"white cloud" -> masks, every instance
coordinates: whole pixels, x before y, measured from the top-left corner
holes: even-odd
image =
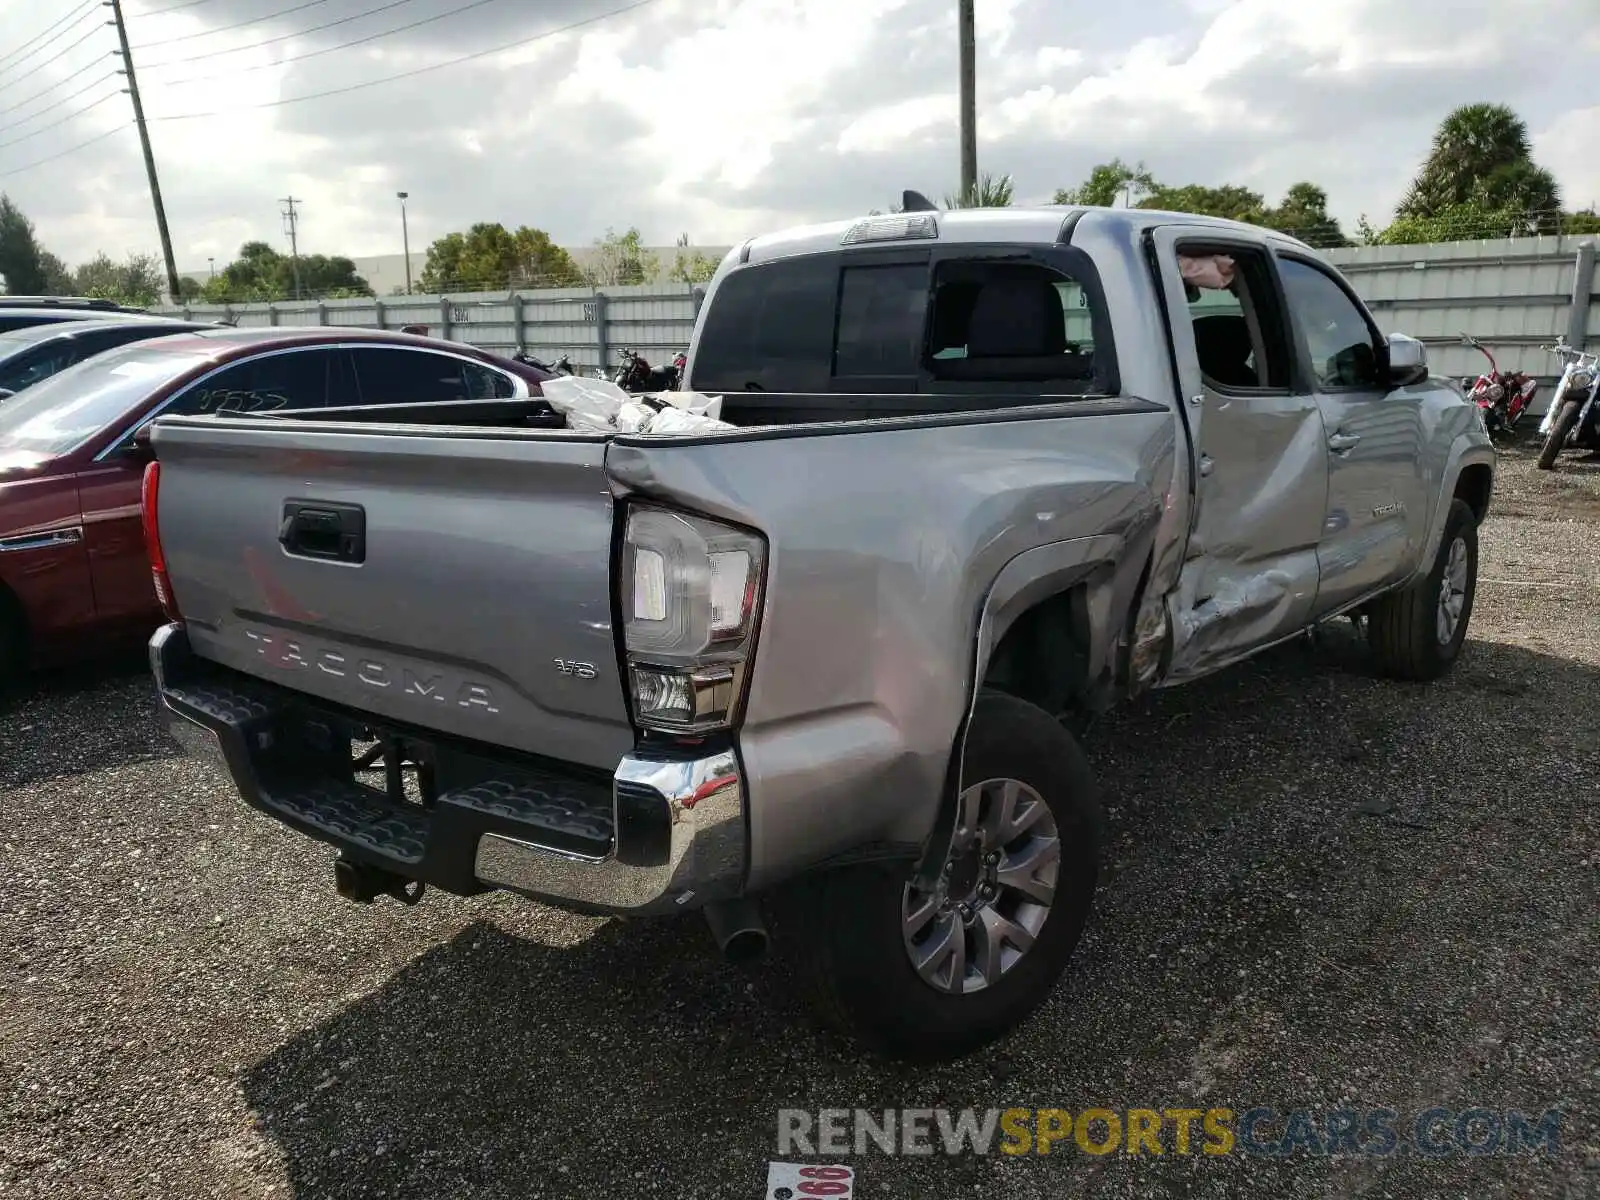
[[[1600,145],[1600,106],[1566,111],[1533,137],[1536,159],[1554,173],[1562,185],[1564,202],[1569,208],[1600,207],[1600,159],[1596,152]]]
[[[495,5],[350,49],[312,53],[443,9],[365,14],[371,0],[329,0],[306,12],[217,34],[210,29],[260,17],[262,0],[220,0],[167,15],[146,15],[130,0],[128,19],[151,117],[224,109],[226,116],[151,124],[180,266],[228,256],[252,237],[282,244],[278,197],[303,199],[302,249],[362,255],[398,249],[397,188],[409,190],[413,247],[480,219],[533,224],[572,244],[633,223],[658,244],[686,229],[706,243],[729,243],[779,222],[818,220],[881,206],[908,186],[936,195],[952,190],[957,159],[955,5],[935,0],[662,0],[629,14],[407,79],[302,103],[275,102],[356,85],[516,41],[621,5],[622,0],[542,0],[541,5]],[[1319,182],[1346,223],[1365,211],[1381,222],[1413,171],[1439,118],[1457,104],[1486,99],[1510,103],[1530,121],[1540,159],[1558,175],[1572,204],[1600,199],[1600,115],[1570,74],[1516,66],[1561,61],[1578,45],[1600,46],[1600,17],[1591,0],[1442,1],[1325,0],[1297,7],[1274,0],[1151,0],[1145,5],[1085,9],[1051,0],[986,0],[977,7],[980,167],[1014,175],[1020,197],[1044,198],[1111,156],[1142,160],[1166,182],[1242,183],[1274,197],[1298,178]],[[38,90],[60,85],[15,117],[0,116],[0,142],[39,133],[0,151],[0,184],[36,222],[43,242],[67,259],[156,248],[148,194],[125,100],[104,82],[105,104],[52,130],[37,131],[64,111],[59,98],[108,68],[109,29],[8,91],[15,65],[0,60],[0,111]],[[17,46],[52,21],[31,0],[0,0],[0,26]],[[110,130],[105,141],[29,171],[25,165]],[[296,33],[333,19],[346,23],[323,32]]]

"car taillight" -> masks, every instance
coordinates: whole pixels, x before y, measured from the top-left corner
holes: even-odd
[[[159,535],[158,502],[160,471],[160,462],[151,462],[146,465],[142,481],[141,494],[142,525],[147,554],[150,563],[154,588],[163,611],[171,621],[182,620],[170,583]]]
[[[766,543],[758,534],[698,516],[638,504],[628,509],[619,581],[630,692],[635,720],[641,726],[669,732],[694,734],[733,727],[739,719],[747,668],[755,640],[766,555]]]

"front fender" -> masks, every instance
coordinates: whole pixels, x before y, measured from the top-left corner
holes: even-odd
[[[1486,465],[1493,471],[1497,463],[1496,451],[1483,435],[1467,431],[1458,434],[1451,444],[1430,511],[1428,532],[1423,540],[1423,552],[1413,572],[1401,586],[1406,586],[1426,576],[1439,552],[1451,503],[1464,470],[1473,465]]]

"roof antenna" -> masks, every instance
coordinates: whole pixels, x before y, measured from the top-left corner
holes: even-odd
[[[937,206],[920,193],[909,189],[902,192],[902,212],[938,212]]]

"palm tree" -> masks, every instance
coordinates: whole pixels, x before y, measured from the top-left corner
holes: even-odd
[[[1482,183],[1498,173],[1525,164],[1531,168],[1531,143],[1526,125],[1509,106],[1479,102],[1457,108],[1446,117],[1437,130],[1431,150],[1397,210],[1397,216],[1431,217],[1450,207],[1473,202]],[[1520,187],[1511,191],[1526,192],[1529,199],[1547,200],[1553,197],[1535,194],[1536,190]],[[1538,207],[1560,207],[1541,203]]]
[[[1008,207],[1012,205],[1014,190],[1013,179],[1009,174],[995,177],[985,173],[976,180],[970,190],[964,194],[947,194],[943,202],[946,209]]]

